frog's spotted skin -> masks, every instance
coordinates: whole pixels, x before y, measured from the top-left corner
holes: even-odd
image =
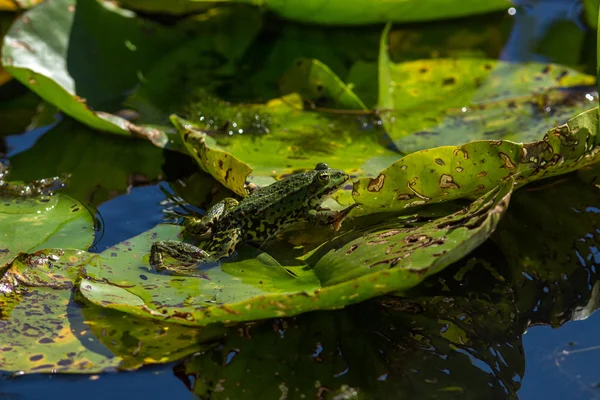
[[[308,221],[318,226],[331,225],[338,229],[342,221],[357,204],[352,205],[339,212],[321,208],[321,203],[331,194],[342,186],[350,178],[342,170],[330,169],[326,163],[319,163],[313,170],[292,175],[263,188],[256,189],[239,203],[233,199],[226,199],[211,208],[203,219],[191,218],[185,223],[185,232],[198,236],[213,236],[203,249],[186,243],[177,241],[162,241],[154,243],[151,250],[150,264],[158,270],[164,269],[162,263],[163,255],[167,254],[185,263],[179,269],[184,271],[192,269],[199,263],[219,260],[232,254],[238,244],[248,241],[264,242],[293,223],[300,221]]]

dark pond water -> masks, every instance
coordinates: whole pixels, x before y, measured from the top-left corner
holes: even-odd
[[[93,399],[166,398],[178,399],[194,398],[189,387],[203,379],[210,380],[216,398],[219,379],[236,380],[241,388],[249,387],[248,393],[241,390],[233,398],[254,398],[261,394],[270,398],[301,398],[281,385],[290,366],[295,365],[294,376],[307,378],[292,379],[298,386],[316,388],[322,381],[334,386],[339,381],[359,391],[358,397],[353,397],[351,389],[334,398],[441,398],[600,399],[600,314],[594,313],[579,320],[572,320],[573,312],[589,303],[590,311],[599,306],[597,267],[600,259],[598,247],[600,219],[600,197],[574,175],[565,180],[557,179],[548,187],[515,196],[513,221],[526,219],[528,201],[537,201],[550,218],[565,215],[564,244],[562,248],[553,236],[530,243],[565,249],[557,258],[580,269],[574,273],[582,281],[568,285],[553,276],[538,281],[537,290],[529,288],[538,303],[529,310],[519,309],[514,313],[501,314],[500,307],[492,313],[484,307],[470,309],[469,317],[479,321],[478,328],[466,334],[441,330],[445,338],[470,338],[465,346],[439,343],[418,347],[413,331],[412,341],[396,335],[408,322],[427,323],[425,319],[410,319],[393,300],[375,301],[336,312],[313,313],[288,321],[271,321],[252,329],[259,348],[252,348],[252,341],[238,343],[234,334],[195,360],[145,367],[137,371],[92,375],[37,375],[0,378],[0,399],[48,399],[79,398]],[[33,179],[57,173],[56,164],[69,165],[79,187],[91,170],[104,168],[102,146],[107,146],[108,152],[128,158],[130,147],[116,139],[96,135],[60,116],[61,122],[20,135],[5,136],[6,158],[14,165],[14,179]],[[91,250],[97,252],[149,229],[162,221],[163,202],[174,180],[190,171],[189,161],[149,148],[147,157],[164,157],[163,178],[146,180],[132,173],[125,162],[122,168],[132,175],[130,192],[116,196],[100,187],[79,200],[96,205],[99,227],[98,237]],[[533,49],[530,45],[552,36],[550,43],[556,43],[575,32],[584,44],[578,64],[589,73],[595,73],[594,35],[582,22],[580,2],[565,0],[521,1],[522,11],[515,15],[500,57],[506,60],[571,62],[554,53],[551,46]],[[97,160],[77,160],[78,149],[62,149],[60,153],[39,145],[42,138],[53,138],[54,142],[68,139],[69,135],[89,138],[88,148],[98,147]],[[484,295],[471,297],[472,287],[481,287],[481,294],[497,289],[488,282],[494,278],[482,272],[475,275],[454,300],[468,308]],[[503,270],[506,260],[491,241],[476,252],[476,256],[509,276],[512,272]],[[528,226],[530,238],[544,235],[550,226],[532,216]],[[464,264],[460,262],[439,276],[448,283]],[[295,337],[292,329],[274,328],[288,324],[297,326],[301,334]],[[433,291],[441,281],[436,277],[428,281]],[[339,354],[337,362],[320,354]],[[501,329],[515,322],[516,329]],[[574,213],[586,213],[581,221]],[[528,326],[523,336],[518,328]],[[273,387],[281,395],[273,396]],[[453,288],[459,292],[462,283]],[[241,359],[238,355],[251,354]]]

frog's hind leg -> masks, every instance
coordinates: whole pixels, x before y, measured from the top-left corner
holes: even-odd
[[[179,268],[184,268],[193,269],[198,262],[198,261],[210,259],[210,254],[195,246],[187,243],[176,240],[165,240],[153,243],[150,254],[150,266],[159,271],[166,269],[163,265],[163,257],[165,254],[172,257],[177,260],[182,262],[184,265]]]
[[[236,247],[242,240],[242,230],[240,226],[234,226],[214,234],[212,239],[206,247],[206,251],[210,253],[213,259],[217,260],[223,258],[231,256],[233,253]]]

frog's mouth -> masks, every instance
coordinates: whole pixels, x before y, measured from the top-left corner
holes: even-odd
[[[346,174],[344,179],[338,184],[331,187],[324,191],[322,194],[323,197],[332,195],[335,192],[341,189],[344,185],[350,178],[350,176]]]

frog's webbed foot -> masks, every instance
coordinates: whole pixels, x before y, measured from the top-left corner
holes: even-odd
[[[339,230],[343,221],[352,210],[361,204],[355,203],[351,205],[340,211],[328,210],[313,210],[309,211],[308,215],[308,219],[310,223],[317,226],[321,226],[332,225],[335,231]]]
[[[187,243],[176,240],[166,240],[153,243],[150,254],[150,266],[160,272],[167,269],[174,270],[179,270],[186,271],[195,269],[199,261],[208,261],[211,259],[210,254],[195,246]],[[165,267],[163,264],[164,255],[167,255],[181,262],[181,264],[176,267]]]

